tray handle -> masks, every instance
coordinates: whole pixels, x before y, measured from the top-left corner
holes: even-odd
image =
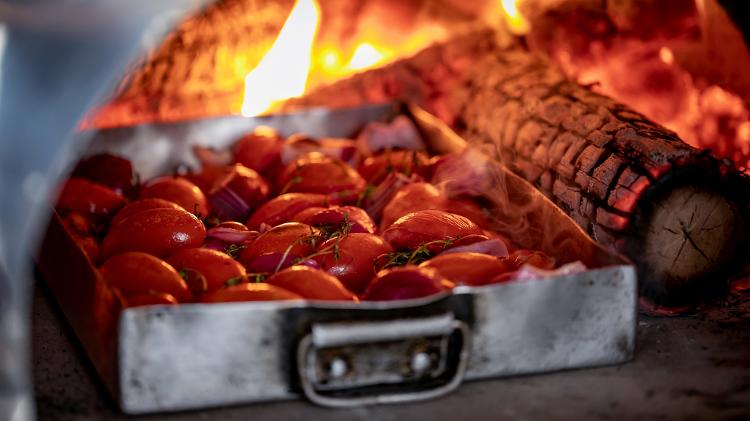
[[[465,375],[471,348],[471,330],[467,324],[454,318],[451,313],[430,317],[371,322],[343,322],[314,324],[310,332],[299,341],[297,349],[297,367],[302,388],[307,398],[316,404],[332,407],[350,407],[375,404],[408,402],[433,398],[450,392],[460,385]]]

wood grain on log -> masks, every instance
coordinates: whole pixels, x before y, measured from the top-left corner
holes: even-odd
[[[495,44],[491,32],[479,32],[429,49],[410,59],[362,74],[317,91],[301,99],[290,102],[290,108],[309,105],[352,106],[360,103],[405,100],[415,101],[454,127],[469,143],[493,150],[497,159],[540,189],[598,242],[614,247],[630,257],[638,264],[642,291],[665,304],[695,300],[694,293],[722,283],[741,257],[742,244],[747,240],[747,188],[743,178],[730,167],[709,155],[682,142],[677,135],[627,107],[569,80],[544,58],[518,48],[501,48]]]

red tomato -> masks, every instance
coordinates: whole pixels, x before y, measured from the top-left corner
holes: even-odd
[[[408,175],[415,173],[424,176],[428,170],[429,158],[424,152],[407,150],[394,150],[392,151],[387,151],[378,155],[366,158],[359,166],[358,170],[362,177],[370,184],[376,185],[383,181],[390,172],[398,172]]]
[[[328,207],[329,200],[327,195],[306,193],[289,193],[280,195],[261,206],[248,220],[246,224],[249,229],[257,231],[262,223],[273,226],[289,221],[296,215],[303,210],[309,207]]]
[[[166,261],[179,271],[185,269],[191,269],[202,274],[206,281],[207,285],[207,291],[212,291],[224,287],[227,281],[238,283],[246,280],[246,272],[244,267],[238,262],[223,252],[202,248],[191,248],[180,250],[170,256]]]
[[[263,301],[280,300],[291,300],[304,298],[299,295],[279,287],[262,283],[246,283],[218,290],[204,296],[203,301],[216,303],[221,302]]]
[[[277,226],[261,234],[243,250],[238,260],[245,266],[251,265],[255,259],[267,254],[276,253],[286,254],[291,259],[303,257],[313,253],[320,240],[318,230],[308,225],[294,222],[289,222]]]
[[[317,212],[313,213],[304,211],[293,218],[296,220],[317,227],[326,232],[336,232],[347,231],[351,233],[373,233],[377,230],[375,224],[369,216],[363,209],[352,206],[335,206],[325,209],[321,209]]]
[[[400,189],[387,204],[383,210],[380,226],[381,230],[388,228],[396,220],[409,213],[427,209],[442,209],[444,200],[437,188],[429,183],[423,182],[418,182],[409,184]]]
[[[244,220],[248,217],[251,210],[255,209],[267,201],[269,193],[269,187],[265,180],[255,171],[240,164],[223,167],[221,175],[214,180],[208,195],[208,199],[214,211],[220,219],[240,219]]]
[[[392,269],[387,269],[380,272],[370,283],[363,296],[363,300],[378,301],[409,299],[423,297],[431,295],[451,289],[455,286],[452,282],[442,277],[437,270],[429,268],[421,268],[414,266],[405,266]]]
[[[180,302],[192,301],[193,296],[185,282],[174,268],[162,260],[149,254],[138,252],[127,252],[108,258],[100,268],[103,278],[113,287],[117,288],[126,296],[148,294],[153,292],[170,294]]]
[[[447,240],[455,240],[469,235],[482,234],[482,229],[468,219],[462,216],[438,210],[424,210],[408,214],[400,218],[383,232],[383,237],[396,249],[406,249],[413,250],[423,245],[431,252],[441,251],[450,244],[442,243]]]
[[[277,184],[277,190],[282,193],[293,192],[301,192],[325,194],[334,193],[341,193],[358,194],[365,186],[365,180],[351,167],[345,163],[320,154],[310,154],[292,161],[280,175]]]
[[[387,242],[377,235],[364,233],[353,233],[342,237],[333,238],[323,243],[313,259],[318,262],[321,268],[337,278],[350,290],[358,294],[362,293],[376,273],[375,266],[375,260],[382,255],[393,252],[392,248]]]
[[[292,222],[298,222],[307,223],[306,220],[310,218],[317,213],[321,211],[326,209],[325,207],[313,206],[305,209],[294,215],[291,219]]]
[[[277,273],[268,278],[265,282],[270,285],[280,287],[297,294],[307,299],[322,300],[333,300],[358,301],[351,291],[345,288],[339,280],[325,272],[305,266],[293,266]]]
[[[76,166],[72,172],[71,176],[84,179],[104,185],[124,195],[129,195],[133,189],[133,171],[131,162],[124,158],[108,153],[100,153],[81,160]]]
[[[158,198],[150,198],[146,199],[140,199],[130,203],[123,207],[120,211],[115,214],[110,223],[111,228],[116,225],[126,218],[134,214],[145,210],[161,208],[167,208],[183,210],[181,206],[167,200]]]
[[[154,305],[171,305],[178,304],[178,300],[170,294],[164,293],[152,293],[148,294],[142,294],[127,296],[125,299],[128,307],[134,307]]]
[[[540,251],[523,249],[521,250],[517,250],[510,254],[508,260],[514,264],[516,268],[519,268],[525,264],[531,265],[541,269],[550,270],[554,269],[556,265],[555,259]]]
[[[486,254],[466,252],[458,253],[444,254],[433,258],[420,264],[420,267],[433,268],[437,270],[442,276],[457,284],[476,285],[483,285],[488,283],[496,276],[514,269],[508,267],[501,259]]]
[[[128,251],[140,251],[160,257],[165,257],[183,248],[190,248],[199,247],[203,242],[206,236],[206,229],[202,222],[192,214],[182,209],[158,208],[143,211],[130,216],[112,228],[102,243],[102,253],[105,258],[117,254]]]
[[[397,219],[409,213],[429,209],[441,210],[464,216],[481,227],[487,226],[487,218],[481,207],[473,201],[462,199],[449,200],[442,195],[436,187],[431,184],[423,182],[416,182],[403,187],[388,203],[384,208],[380,226],[383,231]]]
[[[271,168],[275,164],[280,162],[280,156],[283,145],[283,140],[279,134],[273,129],[269,127],[258,127],[251,133],[243,137],[236,142],[232,149],[234,161],[258,172],[263,173]]]
[[[71,178],[66,181],[61,190],[55,207],[62,209],[79,212],[83,214],[98,217],[109,215],[125,204],[125,197],[104,185],[79,178]]]
[[[141,189],[139,198],[159,198],[174,202],[189,212],[202,216],[209,215],[208,202],[204,194],[198,186],[184,178],[165,176],[151,180]]]

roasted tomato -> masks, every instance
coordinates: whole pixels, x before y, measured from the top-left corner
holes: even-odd
[[[261,234],[243,250],[238,260],[252,271],[255,270],[249,267],[252,266],[254,260],[263,256],[274,254],[283,255],[290,259],[300,258],[312,254],[315,250],[320,241],[319,231],[311,226],[305,224],[293,222],[289,222],[277,226]]]
[[[203,302],[232,302],[255,301],[288,300],[303,299],[300,295],[294,293],[279,287],[263,283],[245,283],[221,289],[212,293],[206,294],[203,298]]]
[[[554,269],[556,265],[555,259],[540,251],[523,249],[521,250],[517,250],[510,254],[508,260],[514,264],[516,268],[519,268],[525,264],[527,264],[541,269],[550,270]]]
[[[487,218],[479,205],[472,201],[464,199],[447,200],[434,185],[423,182],[417,182],[405,186],[398,191],[383,209],[383,214],[380,225],[382,231],[399,218],[409,213],[429,209],[441,210],[461,215],[482,227],[487,226]]]
[[[407,150],[394,150],[392,151],[387,151],[378,155],[366,158],[359,166],[358,171],[361,175],[369,184],[376,185],[383,181],[390,172],[398,172],[407,175],[414,173],[424,176],[428,171],[429,158],[424,152]]]
[[[181,206],[167,200],[158,198],[150,198],[146,199],[140,199],[126,205],[121,210],[117,212],[110,222],[110,226],[114,226],[118,224],[127,217],[145,210],[162,208],[169,209],[175,209],[184,210]]]
[[[184,178],[167,176],[154,179],[145,184],[140,191],[140,198],[161,198],[176,203],[189,212],[193,213],[200,216],[207,216],[209,212],[207,199],[198,186]]]
[[[345,288],[337,278],[323,271],[305,266],[293,266],[277,273],[268,278],[265,282],[270,285],[280,287],[297,294],[307,299],[322,300],[331,300],[358,301],[352,292]]]
[[[100,272],[109,285],[120,290],[124,296],[139,295],[154,293],[168,293],[181,302],[191,301],[193,296],[184,280],[174,268],[162,260],[149,254],[138,252],[127,252],[108,258],[100,268]]]
[[[290,221],[296,215],[303,210],[309,207],[327,207],[330,199],[325,195],[320,194],[302,193],[288,193],[280,195],[261,206],[247,221],[247,227],[252,230],[258,230],[261,224],[265,224],[273,227],[279,224]]]
[[[178,304],[178,300],[170,294],[164,293],[152,293],[148,294],[144,294],[132,295],[125,298],[127,307],[133,307],[155,305],[171,305]]]
[[[378,301],[408,299],[424,297],[452,289],[455,285],[450,281],[441,276],[437,270],[429,268],[422,268],[414,266],[407,266],[396,268],[383,270],[371,281],[363,296],[363,300]]]
[[[329,208],[320,209],[316,212],[310,212],[306,210],[296,215],[293,220],[308,224],[320,229],[324,234],[341,233],[374,233],[376,230],[376,225],[369,216],[363,209],[352,206],[334,206]]]
[[[134,179],[132,165],[130,161],[124,158],[108,153],[100,153],[81,160],[76,166],[72,172],[71,176],[86,179],[106,186],[123,195],[128,196],[132,193],[134,185],[133,180]]]
[[[371,279],[376,275],[375,260],[380,256],[393,252],[392,248],[387,242],[377,235],[364,233],[353,233],[340,237],[333,238],[323,243],[313,259],[318,262],[321,268],[337,278],[350,290],[358,294],[362,293]]]
[[[168,256],[180,249],[199,247],[207,236],[204,224],[192,214],[182,209],[158,208],[143,211],[130,216],[112,228],[102,243],[102,254],[104,258],[128,251],[140,251],[162,257]]]
[[[224,286],[244,282],[247,276],[245,269],[241,264],[223,252],[202,248],[181,249],[170,256],[166,261],[179,271],[187,269],[193,270],[202,274],[206,281],[207,291],[214,291]]]
[[[280,156],[283,145],[283,140],[279,134],[272,128],[263,126],[257,128],[251,133],[238,140],[234,145],[232,149],[234,161],[254,170],[260,173],[264,173],[276,164],[280,163]]]
[[[282,193],[293,192],[300,192],[324,194],[347,194],[355,196],[364,189],[366,183],[354,169],[344,162],[319,154],[310,154],[295,160],[288,165],[278,179],[277,190]]]
[[[344,162],[348,162],[353,159],[356,153],[356,142],[350,139],[328,138],[316,139],[303,134],[298,133],[291,136],[284,142],[281,155],[283,164],[287,164],[301,157],[310,153],[320,153],[327,156]]]
[[[253,209],[257,209],[261,205],[267,201],[270,189],[265,180],[255,171],[240,164],[234,164],[223,169],[223,173],[214,180],[212,188],[208,191],[208,199],[215,213],[219,218],[227,220],[236,219],[245,220]]]
[[[61,190],[56,205],[57,208],[71,211],[75,211],[89,216],[100,217],[110,215],[125,204],[125,197],[104,185],[80,178],[71,178],[66,181]]]
[[[442,276],[457,284],[476,285],[483,285],[488,283],[496,276],[514,269],[508,267],[502,260],[496,257],[485,254],[465,252],[458,253],[444,254],[433,258],[420,264],[420,267],[433,268],[437,270]]]
[[[429,209],[442,209],[444,200],[437,188],[429,183],[421,182],[409,184],[400,189],[387,204],[383,210],[380,226],[381,230],[384,230],[401,217],[412,212]]]
[[[450,245],[451,241],[470,235],[482,235],[482,229],[468,219],[462,216],[438,210],[424,210],[408,214],[400,218],[383,232],[383,237],[396,249],[404,249],[413,250],[421,246],[426,247],[432,253],[441,251]]]

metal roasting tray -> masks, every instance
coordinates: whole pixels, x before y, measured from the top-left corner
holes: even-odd
[[[105,384],[124,412],[134,414],[182,410],[245,403],[306,397],[315,403],[336,407],[409,401],[434,397],[455,389],[462,381],[622,363],[633,358],[637,315],[636,275],[632,264],[598,246],[572,221],[530,185],[502,169],[515,200],[522,201],[529,216],[527,248],[540,248],[563,262],[581,259],[590,269],[584,272],[538,280],[477,287],[458,287],[450,293],[419,299],[395,302],[334,303],[330,302],[259,302],[140,307],[123,310],[115,294],[106,285],[95,268],[54,214],[37,258],[40,273],[62,309]],[[295,114],[250,119],[230,117],[161,125],[156,124],[94,132],[86,153],[109,151],[129,157],[143,178],[153,177],[183,162],[194,163],[191,148],[195,143],[225,148],[242,134],[260,124],[276,127],[285,135],[300,131],[316,136],[349,136],[369,120],[389,120],[405,106],[385,105],[333,111],[317,109]],[[443,152],[464,147],[463,141],[426,113],[413,107],[406,107],[433,150]]]

